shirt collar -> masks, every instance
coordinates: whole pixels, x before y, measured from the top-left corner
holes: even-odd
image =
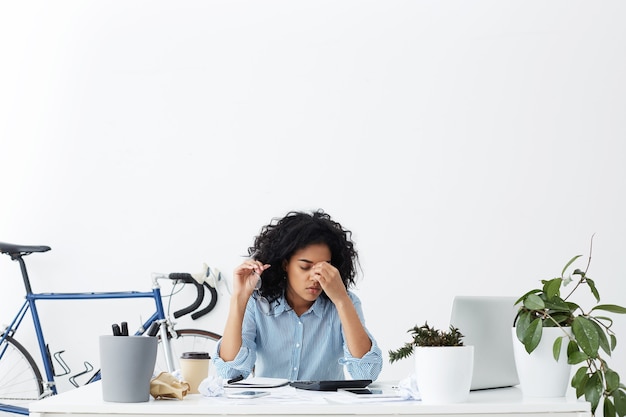
[[[309,311],[313,311],[314,314],[320,318],[323,317],[323,313],[326,306],[328,300],[324,297],[319,296],[316,300]]]
[[[321,318],[328,302],[327,298],[319,296],[315,301],[311,308],[303,314],[307,314],[311,312],[317,316]],[[277,300],[280,303],[276,306],[276,300],[273,304],[274,310],[274,315],[277,316],[292,309],[288,304],[283,293],[283,295]]]

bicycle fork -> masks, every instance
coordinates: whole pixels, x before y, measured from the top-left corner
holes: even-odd
[[[147,322],[155,319],[159,324],[159,333],[162,345],[162,349],[168,370],[171,374],[175,369],[175,367],[170,344],[170,338],[176,335],[170,335],[169,328],[170,330],[170,325],[166,317],[162,302],[160,287],[156,284],[152,290],[154,294],[154,298],[156,307],[156,312],[152,319]]]

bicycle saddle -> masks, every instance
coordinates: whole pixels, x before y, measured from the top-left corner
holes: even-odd
[[[51,249],[49,246],[36,246],[22,245],[0,242],[0,253],[7,254],[12,256],[17,255],[27,255],[34,252],[45,252]]]

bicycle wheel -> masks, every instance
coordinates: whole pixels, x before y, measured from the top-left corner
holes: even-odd
[[[44,392],[41,374],[38,367],[32,357],[28,352],[21,344],[11,337],[7,336],[0,346],[0,403],[16,406],[27,407],[28,403],[39,399]]]
[[[183,352],[207,352],[211,355],[213,355],[216,343],[222,336],[212,332],[198,329],[181,329],[175,331],[179,337],[170,339],[170,343],[175,370],[180,369],[178,360]],[[166,362],[161,344],[159,344],[155,369],[155,374],[168,371]],[[212,368],[210,366],[210,375]]]

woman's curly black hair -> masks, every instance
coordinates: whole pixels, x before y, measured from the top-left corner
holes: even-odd
[[[248,248],[248,254],[254,259],[272,266],[262,273],[262,285],[260,292],[270,303],[281,297],[284,293],[286,286],[285,272],[283,268],[283,262],[289,260],[295,252],[309,245],[323,243],[329,246],[331,254],[331,264],[338,269],[345,286],[349,288],[355,284],[356,268],[358,264],[358,255],[354,243],[351,239],[352,232],[344,229],[341,224],[332,220],[330,216],[320,209],[311,213],[292,211],[282,218],[278,219],[273,219],[271,223],[263,227],[259,235],[255,238],[254,245]],[[323,297],[327,297],[325,293],[321,293]]]

